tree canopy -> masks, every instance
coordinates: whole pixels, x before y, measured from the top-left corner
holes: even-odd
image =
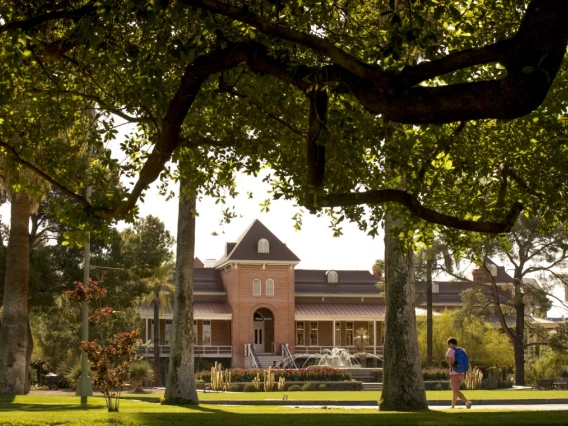
[[[312,210],[333,206],[336,223],[348,218],[375,233],[386,203],[398,203],[412,213],[410,219],[471,231],[508,232],[523,207],[529,215],[545,210],[553,216],[566,217],[565,129],[560,116],[565,112],[565,82],[568,5],[560,0],[511,0],[500,3],[459,2],[341,1],[332,3],[315,1],[137,1],[124,2],[105,1],[35,2],[31,5],[5,1],[1,7],[2,91],[7,94],[31,93],[62,110],[78,110],[71,105],[87,102],[102,122],[96,129],[102,141],[114,138],[117,117],[137,125],[137,131],[120,144],[130,161],[120,164],[104,153],[98,162],[134,180],[130,193],[121,188],[88,202],[59,172],[60,162],[47,169],[2,138],[4,150],[21,164],[31,165],[42,171],[76,202],[87,218],[118,218],[129,214],[151,181],[168,178],[168,163],[183,146],[205,161],[197,162],[203,181],[214,189],[217,176],[228,177],[238,168],[254,173],[265,163],[274,169],[275,195],[298,199]],[[31,117],[13,122],[13,108],[5,102],[2,120],[15,128],[31,126]],[[27,147],[39,146],[43,141],[26,138]],[[371,204],[370,216],[365,216],[362,205]],[[419,224],[426,239],[432,232]]]

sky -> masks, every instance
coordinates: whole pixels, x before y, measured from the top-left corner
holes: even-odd
[[[261,212],[261,204],[269,195],[270,186],[261,179],[266,171],[257,177],[241,174],[237,175],[237,189],[240,195],[234,200],[228,200],[227,206],[234,206],[238,216],[228,224],[220,224],[223,207],[210,197],[205,197],[198,203],[196,225],[196,256],[203,261],[207,259],[218,259],[223,255],[226,242],[234,242],[248,227],[255,219],[259,220],[296,254],[302,260],[298,266],[302,269],[370,270],[375,260],[384,257],[384,244],[382,236],[373,239],[355,225],[348,223],[343,224],[343,236],[335,238],[329,226],[329,219],[324,216],[319,218],[304,210],[302,227],[300,231],[295,231],[292,217],[301,209],[292,202],[280,199],[271,202],[269,212]],[[153,215],[158,217],[164,222],[167,229],[175,236],[177,223],[177,199],[166,200],[158,195],[155,186],[148,192],[145,203],[139,205],[140,216]],[[252,198],[248,197],[247,192],[254,194]]]

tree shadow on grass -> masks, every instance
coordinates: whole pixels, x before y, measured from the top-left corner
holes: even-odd
[[[234,407],[213,408],[200,406],[187,406],[187,412],[175,413],[133,413],[132,419],[146,426],[178,426],[192,424],[197,424],[201,426],[248,426],[252,425],[289,426],[336,426],[369,426],[386,425],[453,426],[457,423],[461,426],[496,426],[513,425],[517,426],[550,425],[567,425],[566,413],[557,411],[549,412],[536,411],[514,412],[497,411],[482,412],[459,410],[451,412],[428,411],[405,413],[358,412],[358,410],[332,409],[322,410],[321,414],[298,408],[295,413],[274,411],[273,413],[243,413],[235,412]]]
[[[89,404],[85,405],[77,404],[45,404],[13,403],[8,404],[0,404],[0,413],[4,412],[17,411],[27,411],[31,412],[42,411],[65,411],[63,412],[73,411],[100,410],[107,407],[101,405],[97,405]]]

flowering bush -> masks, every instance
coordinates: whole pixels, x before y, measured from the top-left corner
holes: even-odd
[[[86,352],[95,374],[93,378],[93,382],[94,386],[100,389],[104,396],[108,411],[119,411],[119,400],[122,387],[130,378],[129,364],[135,358],[136,352],[134,348],[135,343],[140,339],[140,335],[138,331],[130,331],[132,332],[119,333],[114,340],[114,344],[108,344],[103,348],[94,341],[81,341],[81,350]]]
[[[88,321],[90,326],[97,324],[101,324],[114,311],[112,307],[102,307],[104,308],[99,308],[95,310],[94,314],[90,315]]]
[[[101,287],[97,281],[94,281],[89,278],[87,284],[84,284],[78,281],[74,281],[75,288],[72,290],[65,291],[69,299],[81,305],[93,299],[98,299],[106,296],[107,290]]]
[[[281,376],[287,381],[341,381],[350,379],[349,373],[338,369],[327,366],[313,366],[313,367],[298,369],[272,369],[275,375],[275,380],[279,380]],[[233,382],[245,382],[253,380],[258,375],[263,376],[263,369],[252,369],[234,368],[229,370],[231,373],[231,378]],[[210,382],[210,371],[203,371],[196,373],[196,379]]]
[[[101,345],[94,341],[82,341],[80,345],[81,350],[85,353],[90,363],[93,374],[93,385],[102,391],[109,412],[119,410],[119,400],[123,385],[130,379],[130,362],[136,357],[136,350],[135,345],[140,341],[140,335],[138,331],[119,333],[114,339],[114,344],[110,343],[105,345],[105,341],[102,327],[99,327],[101,332]],[[108,291],[100,286],[99,281],[94,281],[89,278],[88,283],[74,282],[75,288],[66,292],[69,299],[81,305],[88,303],[93,300],[98,302],[98,307],[93,314],[89,316],[89,322],[91,326],[96,324],[100,325],[114,310],[110,307],[100,307],[100,300]],[[104,272],[101,276],[101,282],[104,277]]]

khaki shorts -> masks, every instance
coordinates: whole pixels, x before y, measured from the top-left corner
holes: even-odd
[[[453,391],[455,392],[459,391],[459,388],[461,383],[464,379],[464,373],[459,373],[461,374],[451,374],[450,377],[450,384]]]

